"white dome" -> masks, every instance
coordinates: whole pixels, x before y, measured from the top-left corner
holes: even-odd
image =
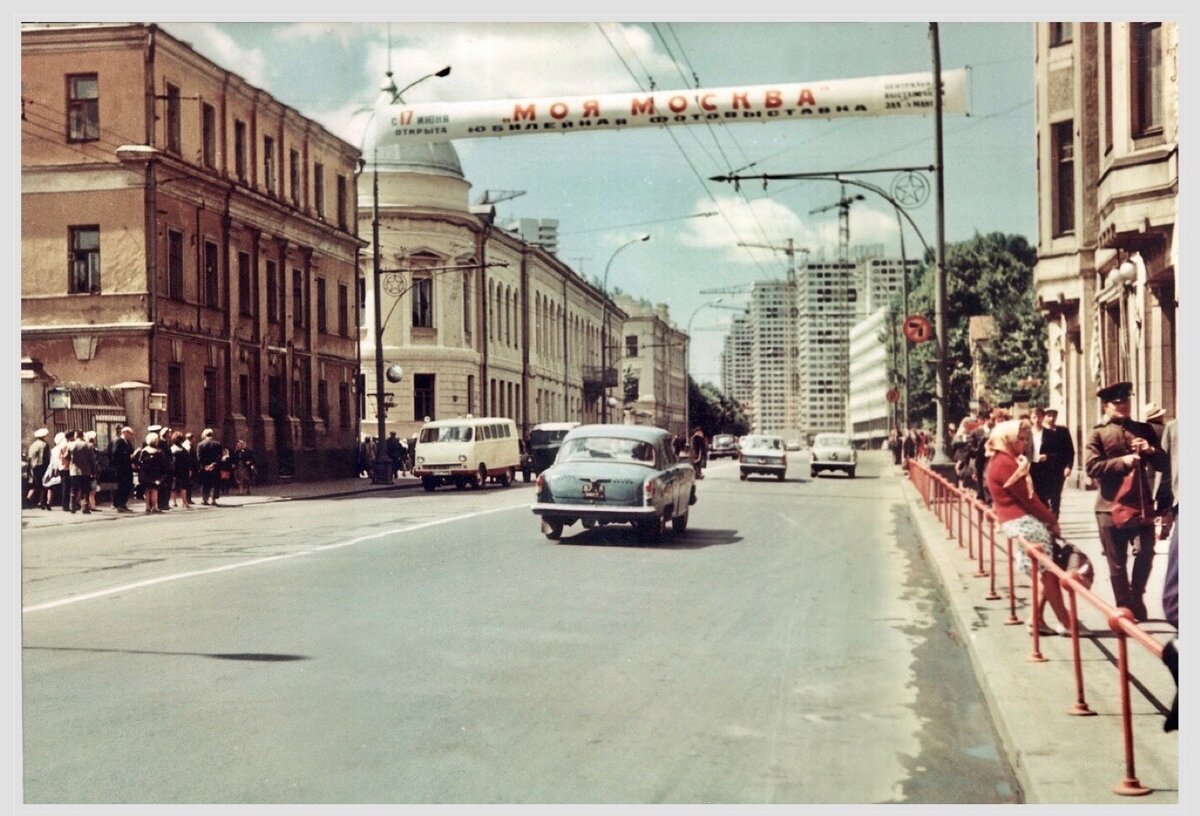
[[[364,172],[372,172],[377,168],[380,173],[396,172],[415,173],[465,179],[456,150],[451,142],[416,143],[401,145],[387,145],[376,151],[376,139],[378,131],[371,108],[355,112],[347,131],[347,141],[362,146],[362,157],[365,162]]]

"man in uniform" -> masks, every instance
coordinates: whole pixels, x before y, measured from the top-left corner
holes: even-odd
[[[1100,538],[1109,567],[1115,606],[1128,608],[1139,622],[1148,618],[1143,596],[1151,570],[1154,554],[1154,530],[1152,517],[1148,523],[1119,527],[1114,524],[1112,513],[1115,499],[1127,473],[1148,463],[1156,469],[1166,469],[1169,456],[1161,449],[1158,436],[1152,426],[1132,419],[1130,414],[1131,382],[1119,382],[1100,388],[1096,395],[1102,401],[1104,417],[1091,433],[1085,456],[1085,470],[1099,485],[1095,510]],[[1127,573],[1127,562],[1131,549],[1133,556],[1132,574]]]

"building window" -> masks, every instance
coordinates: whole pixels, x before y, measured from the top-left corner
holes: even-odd
[[[100,233],[98,225],[69,227],[70,258],[69,281],[69,293],[100,293]]]
[[[466,388],[467,388],[466,398],[467,412],[469,414],[474,414],[475,408],[475,375],[468,375]]]
[[[349,337],[349,318],[348,287],[343,283],[338,283],[338,302],[337,306],[338,314],[338,335],[344,337]]]
[[[472,345],[472,334],[473,322],[471,308],[471,271],[464,272],[463,285],[463,325],[465,338],[468,345]]]
[[[306,325],[304,308],[303,287],[303,272],[299,269],[294,268],[292,279],[293,321],[294,327],[301,327]]]
[[[168,365],[167,375],[168,421],[172,426],[185,424],[185,418],[186,414],[184,402],[183,375],[182,366],[176,364]]]
[[[92,141],[99,139],[99,109],[98,78],[96,74],[68,76],[67,81],[68,142]]]
[[[319,333],[325,333],[327,330],[326,307],[326,287],[324,278],[316,278],[316,309],[317,329]]]
[[[305,416],[302,412],[302,401],[301,403],[302,388],[300,380],[297,378],[292,380],[292,416]]]
[[[171,299],[184,300],[184,237],[182,232],[174,230],[167,230],[167,260],[168,268],[167,297]]]
[[[323,220],[325,215],[324,168],[323,163],[315,163],[313,171],[314,198],[317,217]]]
[[[250,387],[250,377],[244,373],[239,376],[239,391],[240,407],[242,415],[246,417],[250,416],[251,412]]]
[[[268,319],[268,323],[276,323],[280,322],[278,290],[277,266],[274,261],[266,261],[266,272]]]
[[[203,386],[204,418],[204,424],[211,427],[218,424],[217,413],[217,389],[218,373],[216,368],[205,368]]]
[[[414,393],[414,421],[432,420],[436,419],[434,408],[435,374],[415,374],[413,379]]]
[[[1051,144],[1053,167],[1053,236],[1063,235],[1074,231],[1075,222],[1074,169],[1073,152],[1074,148],[1073,133],[1073,121],[1069,120],[1051,125]]]
[[[289,152],[289,176],[291,199],[294,206],[299,207],[301,199],[300,153],[296,150],[292,148]]]
[[[253,286],[249,254],[245,252],[238,252],[238,259],[239,310],[243,316],[253,316],[255,312],[253,301]]]
[[[432,278],[426,277],[414,279],[411,291],[412,301],[412,327],[433,328],[433,319]]]
[[[365,325],[365,316],[366,286],[365,277],[359,277],[357,280],[357,319],[356,326],[360,328]]]
[[[210,308],[219,308],[219,254],[218,245],[211,241],[205,241],[204,248],[205,263],[204,278],[204,305]]]
[[[1160,23],[1137,23],[1130,26],[1130,47],[1131,107],[1132,135],[1137,138],[1160,133],[1163,125],[1162,106],[1163,81],[1162,76],[1162,29]]]
[[[625,337],[626,349],[626,356],[631,357],[638,357],[638,337],[635,335],[630,335]]]
[[[340,427],[347,430],[350,426],[350,403],[349,384],[344,382],[339,384],[339,409]]]
[[[264,136],[264,183],[268,195],[275,196],[277,191],[276,186],[277,181],[276,176],[276,164],[274,152],[275,148],[274,139],[269,136]]]
[[[238,119],[234,121],[235,172],[237,179],[243,183],[247,182],[247,131],[246,124]]]
[[[1069,22],[1053,22],[1049,24],[1050,46],[1058,46],[1072,42],[1073,32],[1073,23]]]
[[[311,379],[311,370],[306,360],[302,365],[300,372],[300,381],[301,395],[300,404],[302,411],[301,416],[312,419],[313,413]]]
[[[167,150],[176,154],[181,154],[181,104],[180,89],[176,86],[167,83],[166,90],[166,128]]]
[[[318,409],[318,416],[327,426],[329,422],[329,412],[327,384],[323,379],[317,383]]]
[[[338,174],[337,179],[337,219],[338,227],[343,230],[347,229],[347,208],[348,204],[347,183],[346,176]]]
[[[201,110],[203,163],[206,168],[213,169],[216,165],[216,114],[215,109],[211,104],[203,103]]]

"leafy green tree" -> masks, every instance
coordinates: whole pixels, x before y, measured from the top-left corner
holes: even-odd
[[[708,438],[717,434],[727,433],[740,436],[749,433],[750,423],[739,405],[715,386],[709,383],[698,384],[688,375],[689,397],[689,413],[688,430],[700,426]]]
[[[993,397],[1000,402],[1010,401],[1021,392],[1021,380],[1034,379],[1042,383],[1028,395],[1030,401],[1044,404],[1048,394],[1044,381],[1047,364],[1047,334],[1044,320],[1037,309],[1033,281],[1036,252],[1023,237],[994,232],[946,247],[946,327],[949,389],[945,419],[956,423],[970,411],[972,352],[969,342],[969,321],[972,316],[988,315],[994,319],[995,335],[983,348],[979,362]],[[914,424],[923,421],[932,424],[936,419],[936,390],[935,341],[910,347],[910,414]],[[932,263],[909,273],[909,313],[922,314],[935,321],[935,272]],[[902,372],[892,371],[893,382],[900,382]],[[896,306],[892,313],[897,322],[900,318]]]
[[[639,393],[639,379],[631,366],[625,366],[623,373],[623,401],[627,404],[638,401]]]

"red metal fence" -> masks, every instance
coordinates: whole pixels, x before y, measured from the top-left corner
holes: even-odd
[[[1161,662],[1164,647],[1136,624],[1131,610],[1113,606],[1093,593],[1081,582],[1078,573],[1061,570],[1044,552],[1041,546],[1019,538],[1016,543],[1025,549],[1034,567],[1030,580],[1031,636],[1032,649],[1029,660],[1039,662],[1047,661],[1040,651],[1040,605],[1039,591],[1042,570],[1055,574],[1064,590],[1069,608],[1076,701],[1069,713],[1082,716],[1095,715],[1086,703],[1077,614],[1078,599],[1082,598],[1104,616],[1117,641],[1117,666],[1125,760],[1125,777],[1112,789],[1119,795],[1146,795],[1152,790],[1141,785],[1135,770],[1130,684],[1128,641],[1132,638]],[[972,494],[960,489],[919,461],[908,460],[908,475],[924,502],[946,529],[948,538],[955,539],[973,563],[977,561],[975,576],[989,579],[988,600],[1001,600],[996,588],[996,529],[999,523],[994,511]],[[1005,536],[1009,609],[1006,625],[1019,624],[1013,554],[1014,540]]]

